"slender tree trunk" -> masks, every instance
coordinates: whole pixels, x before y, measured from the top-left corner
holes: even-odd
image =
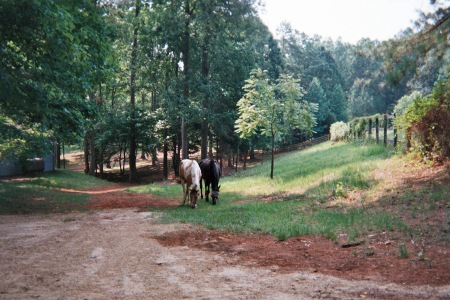
[[[88,135],[89,133],[89,146],[90,160],[89,171],[89,175],[94,176],[95,174],[96,164],[95,145],[95,134],[94,129],[90,129]],[[90,102],[95,102],[94,95],[93,93],[89,93],[89,96]]]
[[[89,140],[88,135],[87,133],[84,137],[84,141],[83,145],[84,151],[84,160],[85,164],[84,171],[85,174],[89,174]]]
[[[90,155],[90,162],[89,175],[94,176],[95,174],[96,168],[96,164],[95,145],[95,133],[93,129],[92,128],[89,132],[89,145],[90,151],[89,149]]]
[[[209,146],[208,156],[212,159],[214,157],[213,154],[214,142],[213,137],[211,132],[208,132],[208,136]],[[217,158],[218,156],[218,147],[216,150],[216,160],[219,158]],[[218,143],[217,144],[218,146]]]
[[[201,159],[205,159],[208,155],[207,151],[208,141],[208,136],[209,120],[208,115],[210,108],[210,102],[211,100],[208,94],[209,86],[209,48],[211,32],[211,27],[208,21],[206,23],[202,48],[201,67],[203,90],[203,96],[204,116],[202,121],[201,136]],[[208,3],[205,10],[207,21],[212,15],[211,3]]]
[[[185,0],[185,13],[186,17],[185,21],[185,25],[182,43],[182,49],[183,75],[183,105],[187,106],[189,102],[189,96],[190,74],[190,27],[190,20],[192,12],[190,8],[189,0]],[[184,114],[181,119],[181,135],[182,159],[189,159],[188,146],[188,139],[187,132],[186,119]],[[187,109],[183,106],[183,110]]]
[[[208,122],[206,117],[202,120],[201,129],[201,159],[206,159],[208,155],[207,147],[208,143]]]
[[[66,166],[65,153],[65,147],[63,142],[62,147],[63,162],[63,167],[65,170]]]
[[[248,169],[247,168],[247,158],[248,150],[245,150],[244,157],[243,171],[244,170]]]
[[[56,148],[55,146],[56,151],[55,155],[56,161],[56,168],[59,169],[61,168],[61,146],[59,142],[56,142]]]
[[[131,58],[130,65],[131,63],[130,88],[130,104],[131,108],[130,125],[130,139],[129,162],[129,182],[132,183],[136,182],[138,178],[137,174],[136,161],[137,144],[136,139],[135,108],[135,87],[137,67],[137,52],[138,42],[137,38],[138,34],[138,28],[136,24],[133,33],[133,38]],[[139,15],[140,7],[140,0],[135,0],[136,8],[136,12],[135,17],[137,21]]]
[[[274,157],[275,135],[273,130],[272,129],[271,146],[271,167],[270,178],[273,179],[274,169]]]
[[[163,131],[164,140],[163,149],[163,180],[167,180],[168,178],[168,147],[167,138],[168,131],[166,127]]]
[[[189,159],[188,146],[188,141],[186,125],[186,121],[184,117],[184,115],[181,120],[181,159]]]

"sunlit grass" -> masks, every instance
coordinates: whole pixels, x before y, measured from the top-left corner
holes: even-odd
[[[48,188],[61,188],[83,190],[88,190],[98,188],[109,185],[111,185],[111,183],[101,179],[78,172],[73,171],[69,170],[61,170],[61,169],[53,172],[49,172],[39,177],[33,178],[26,183],[27,185],[38,186]]]
[[[60,170],[53,172],[45,173],[41,176],[24,180],[14,181],[0,181],[0,213],[6,214],[13,213],[59,213],[71,211],[85,211],[90,196],[85,194],[68,193],[58,190],[63,188],[68,189],[87,190],[97,188],[104,186],[111,185],[111,183],[78,172],[67,170]]]
[[[322,235],[334,240],[343,232],[351,240],[369,232],[404,227],[401,220],[384,212],[368,211],[362,205],[347,209],[339,207],[327,208],[326,204],[339,182],[348,191],[369,189],[378,184],[371,174],[378,164],[389,156],[385,146],[375,145],[356,146],[352,144],[340,143],[334,144],[327,142],[308,149],[283,155],[276,158],[275,165],[274,180],[270,179],[270,161],[243,172],[221,179],[221,193],[217,206],[199,200],[199,209],[195,210],[179,207],[164,209],[162,221],[167,222],[184,222],[204,225],[208,228],[225,230],[240,233],[267,233],[282,239],[297,235]],[[150,186],[129,189],[138,192],[147,192],[170,198],[177,198],[181,196],[181,185],[168,185],[160,186],[155,184]]]
[[[85,206],[89,200],[89,195],[81,194],[66,193],[56,190],[36,185],[30,181],[18,183],[12,182],[4,182],[0,181],[0,214],[6,214],[29,213],[62,213],[72,211],[84,211],[86,210]]]

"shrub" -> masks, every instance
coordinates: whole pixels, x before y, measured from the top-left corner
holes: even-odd
[[[408,149],[419,153],[424,157],[428,159],[441,160],[446,156],[450,156],[450,78],[437,83],[434,88],[432,94],[426,97],[416,98],[411,104],[407,106],[402,115],[398,117],[397,125],[403,129],[407,138],[407,145]]]
[[[330,137],[331,141],[340,141],[344,139],[349,135],[350,129],[348,124],[341,121],[333,123],[330,127]]]

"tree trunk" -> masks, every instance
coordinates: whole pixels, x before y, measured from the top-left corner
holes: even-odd
[[[130,65],[131,63],[130,86],[130,100],[131,112],[130,120],[130,139],[129,162],[129,182],[133,183],[137,181],[136,155],[137,149],[136,135],[135,112],[135,86],[137,67],[137,52],[138,42],[137,38],[138,32],[138,28],[136,24],[133,33],[133,38],[131,58]],[[136,21],[138,17],[140,9],[140,0],[135,0],[136,7],[136,11],[135,15]]]
[[[210,102],[211,100],[208,94],[209,87],[209,48],[211,31],[211,27],[207,21],[204,34],[202,49],[201,65],[201,69],[203,89],[203,97],[204,116],[202,121],[201,136],[201,159],[205,159],[208,155],[207,151],[208,141],[208,136],[209,120],[208,115],[210,107]],[[207,20],[213,15],[210,2],[205,11],[207,15]]]
[[[190,69],[189,71],[190,64],[190,29],[189,31],[190,24],[190,20],[192,12],[190,9],[189,0],[185,0],[185,16],[186,14],[184,33],[183,32],[182,49],[183,75],[183,105],[188,106],[189,100]],[[188,139],[187,132],[186,119],[184,114],[181,119],[181,134],[182,142],[181,140],[182,154],[182,159],[189,159],[188,148]],[[186,108],[188,107],[183,107],[183,112]]]
[[[84,170],[84,174],[88,174],[89,172],[89,145],[88,132],[84,137],[84,141],[83,145],[84,151],[84,159],[85,165]]]
[[[208,149],[207,151],[208,141],[208,122],[206,117],[202,120],[201,129],[201,159],[206,159],[208,155]]]
[[[89,132],[89,145],[90,151],[89,149],[90,155],[90,160],[89,175],[94,176],[95,174],[96,168],[96,164],[95,145],[95,133],[93,129],[92,128]]]
[[[167,180],[168,178],[168,148],[167,137],[168,131],[166,127],[163,132],[164,139],[163,150],[163,180]]]
[[[56,151],[55,155],[56,161],[56,168],[59,169],[61,168],[61,147],[60,143],[56,142],[56,148],[55,146]]]
[[[93,176],[95,175],[96,165],[95,145],[95,134],[94,129],[90,129],[92,130],[89,130],[89,146],[90,160],[89,171],[89,175]],[[90,92],[89,95],[90,102],[94,102],[95,104],[94,93]]]
[[[275,142],[274,144],[275,136],[273,130],[272,132],[272,140],[271,145],[272,143],[271,149],[272,147],[271,152],[271,167],[270,178],[273,179],[274,169],[274,146]]]

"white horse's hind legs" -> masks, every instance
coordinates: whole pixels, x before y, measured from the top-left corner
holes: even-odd
[[[186,205],[185,204],[186,199],[188,196],[188,191],[186,192],[186,188],[188,187],[185,187],[186,182],[183,180],[181,180],[181,183],[183,191],[183,199],[182,206]],[[188,190],[190,189],[187,189],[187,191]]]

